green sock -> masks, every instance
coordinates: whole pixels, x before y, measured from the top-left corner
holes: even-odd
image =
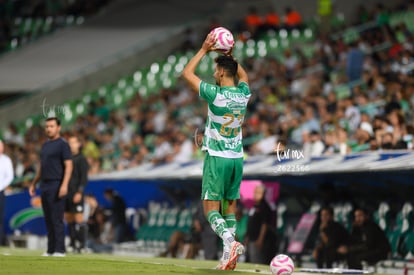
[[[215,210],[211,211],[207,214],[207,219],[209,222],[213,230],[223,241],[224,245],[229,245],[234,241],[234,237],[232,233],[230,232],[226,222],[218,211]]]
[[[223,215],[223,217],[226,222],[228,229],[232,234],[234,236],[235,236],[236,230],[236,221],[235,214],[225,214],[227,215]]]

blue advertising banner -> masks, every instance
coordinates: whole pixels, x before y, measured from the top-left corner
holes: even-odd
[[[146,208],[149,201],[163,202],[168,201],[166,194],[158,188],[164,181],[138,180],[95,180],[89,182],[85,189],[85,193],[94,195],[101,206],[105,208],[110,208],[110,203],[104,199],[103,192],[108,188],[113,188],[125,200],[127,207],[138,208]],[[5,222],[4,220],[5,231],[7,235],[13,234],[17,230],[23,234],[28,233],[38,235],[46,235],[46,229],[41,206],[40,196],[31,197],[26,190],[20,193],[12,194],[6,196],[5,214]],[[37,194],[41,195],[38,189]]]

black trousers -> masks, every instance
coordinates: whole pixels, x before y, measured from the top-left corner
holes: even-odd
[[[369,249],[361,251],[350,253],[348,255],[347,260],[348,264],[348,268],[353,269],[362,269],[363,267],[362,265],[362,261],[366,261],[370,264],[374,264],[381,260],[385,260],[387,257],[387,252],[380,251],[374,250],[367,250]]]
[[[64,219],[65,197],[61,198],[58,197],[60,186],[60,181],[54,181],[52,182],[46,182],[41,184],[41,198],[44,215],[47,231],[47,235],[48,239],[47,244],[47,253],[51,254],[55,252],[61,253],[65,253],[65,240]]]
[[[0,246],[5,245],[5,237],[4,223],[4,218],[5,212],[4,214],[5,204],[5,198],[4,191],[0,191]]]
[[[318,249],[318,258],[316,259],[317,267],[320,268],[331,268],[333,267],[333,263],[341,260],[345,258],[343,255],[337,253],[337,248],[328,246],[329,247],[322,247]]]

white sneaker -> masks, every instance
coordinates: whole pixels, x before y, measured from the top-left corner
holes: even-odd
[[[40,256],[45,257],[52,256],[52,254],[50,253],[45,252]]]
[[[56,252],[51,255],[54,257],[64,257],[67,255],[64,253]]]

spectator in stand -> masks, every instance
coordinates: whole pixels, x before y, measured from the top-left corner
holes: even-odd
[[[250,35],[250,37],[254,39],[257,38],[261,31],[263,26],[263,20],[260,15],[259,15],[256,7],[252,6],[248,9],[248,13],[245,17],[244,20],[245,28]]]
[[[303,27],[302,22],[302,17],[299,12],[295,10],[290,7],[286,7],[285,10],[285,15],[283,21],[284,25],[283,26],[287,29],[289,30],[297,28],[300,29]]]
[[[309,134],[306,132],[304,132],[304,137],[303,152],[305,157],[309,158],[314,157],[318,157],[322,155],[325,149],[325,145],[319,132],[315,130],[312,130]]]
[[[354,212],[354,220],[349,243],[348,245],[342,245],[336,250],[341,254],[345,256],[348,264],[348,268],[353,269],[362,269],[362,261],[366,261],[370,264],[374,264],[381,260],[386,260],[391,250],[389,242],[383,230],[373,221],[369,217],[365,209],[356,209]]]
[[[359,48],[357,43],[356,42],[352,42],[349,47],[349,50],[347,54],[347,68],[346,68],[348,80],[351,82],[360,79],[362,75],[364,59],[364,54]]]
[[[373,135],[373,130],[371,125],[367,122],[362,122],[359,128],[356,130],[355,135],[355,143],[353,147],[352,145],[352,152],[357,152],[366,151],[370,149],[370,144],[371,138]]]
[[[265,29],[263,30],[279,30],[281,22],[280,23],[280,18],[273,6],[269,6],[265,15],[263,28]]]

